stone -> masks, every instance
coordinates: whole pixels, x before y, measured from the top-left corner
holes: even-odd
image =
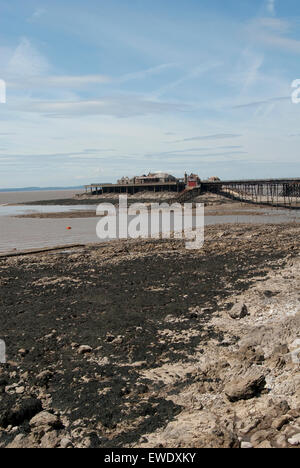
[[[17,387],[15,390],[16,394],[23,394],[25,390],[25,389],[22,385],[21,387]]]
[[[238,376],[233,379],[226,385],[224,390],[226,395],[230,402],[234,402],[242,400],[248,400],[253,398],[259,395],[264,388],[266,384],[265,376],[261,371],[255,370],[251,370],[244,374],[245,375]]]
[[[277,448],[287,448],[287,444],[286,437],[282,434],[280,434],[276,437],[275,438],[274,443]]]
[[[288,439],[288,443],[293,446],[299,446],[300,444],[300,433],[297,434],[292,437]]]
[[[263,430],[259,431],[258,431],[252,435],[250,441],[251,443],[255,448],[263,442],[265,442],[269,434],[269,431]]]
[[[36,443],[32,437],[30,436],[26,436],[23,434],[18,434],[10,444],[8,444],[6,448],[11,449],[27,449],[36,448]]]
[[[241,319],[249,315],[248,309],[246,305],[242,303],[236,303],[229,312],[230,317],[233,319]]]
[[[70,439],[66,437],[62,439],[60,443],[60,447],[64,449],[71,448],[73,447],[73,445]]]
[[[266,440],[262,442],[255,448],[260,449],[272,449],[272,446],[270,442]]]
[[[41,426],[56,427],[60,424],[59,423],[58,417],[48,412],[44,411],[42,412],[41,412],[35,416],[30,420],[30,425],[32,428],[36,428]]]
[[[274,420],[272,424],[272,427],[277,430],[279,431],[287,424],[294,419],[289,415],[285,415],[280,417],[279,417]]]
[[[247,442],[243,441],[242,443],[241,441],[241,448],[244,449],[252,449],[253,447],[253,445],[249,442]]]
[[[52,432],[47,433],[42,437],[41,442],[41,448],[48,449],[52,449],[58,447],[58,446],[60,443],[60,439],[59,439],[56,431],[52,431]]]
[[[41,385],[47,385],[49,381],[52,377],[53,375],[52,371],[48,370],[45,370],[36,376],[36,378],[37,382]]]
[[[92,348],[91,347],[86,345],[83,345],[78,348],[78,353],[81,354],[85,354],[90,353],[92,352]]]
[[[27,420],[31,420],[36,414],[42,411],[42,406],[41,401],[37,399],[32,398],[30,399],[25,399],[12,408],[5,410],[0,416],[0,427],[6,428],[10,425],[14,426],[12,427],[18,426]]]

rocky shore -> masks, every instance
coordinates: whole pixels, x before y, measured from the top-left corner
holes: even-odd
[[[297,223],[286,225],[235,225],[206,227],[205,247],[198,251],[187,251],[181,241],[165,241],[142,240],[81,247],[60,251],[0,259],[0,289],[1,338],[7,347],[7,363],[0,366],[0,447],[76,447],[139,447],[300,448],[300,227]]]

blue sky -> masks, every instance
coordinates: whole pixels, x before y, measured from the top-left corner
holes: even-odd
[[[300,77],[300,3],[295,0],[74,0],[0,0],[0,78],[7,83],[7,103],[0,105],[0,187],[78,185],[96,182],[114,181],[120,176],[163,170],[179,176],[185,171],[198,172],[201,178],[217,175],[223,178],[291,177],[300,175],[299,153],[300,135],[300,105],[291,103],[292,81]]]

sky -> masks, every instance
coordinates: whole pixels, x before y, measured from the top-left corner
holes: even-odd
[[[300,4],[297,0],[27,0],[0,0],[0,94],[6,83],[6,103],[0,103],[0,188],[38,186],[71,186],[114,181],[119,177],[162,171],[181,177],[185,171],[196,173],[202,178],[218,176],[224,179],[300,177],[300,106],[292,102],[292,82],[300,77]]]

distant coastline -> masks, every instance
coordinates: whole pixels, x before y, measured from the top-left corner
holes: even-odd
[[[12,188],[8,188],[0,189],[0,193],[9,192],[25,192],[44,191],[49,191],[68,190],[80,190],[84,188],[84,186],[71,186],[67,187],[32,187]]]

